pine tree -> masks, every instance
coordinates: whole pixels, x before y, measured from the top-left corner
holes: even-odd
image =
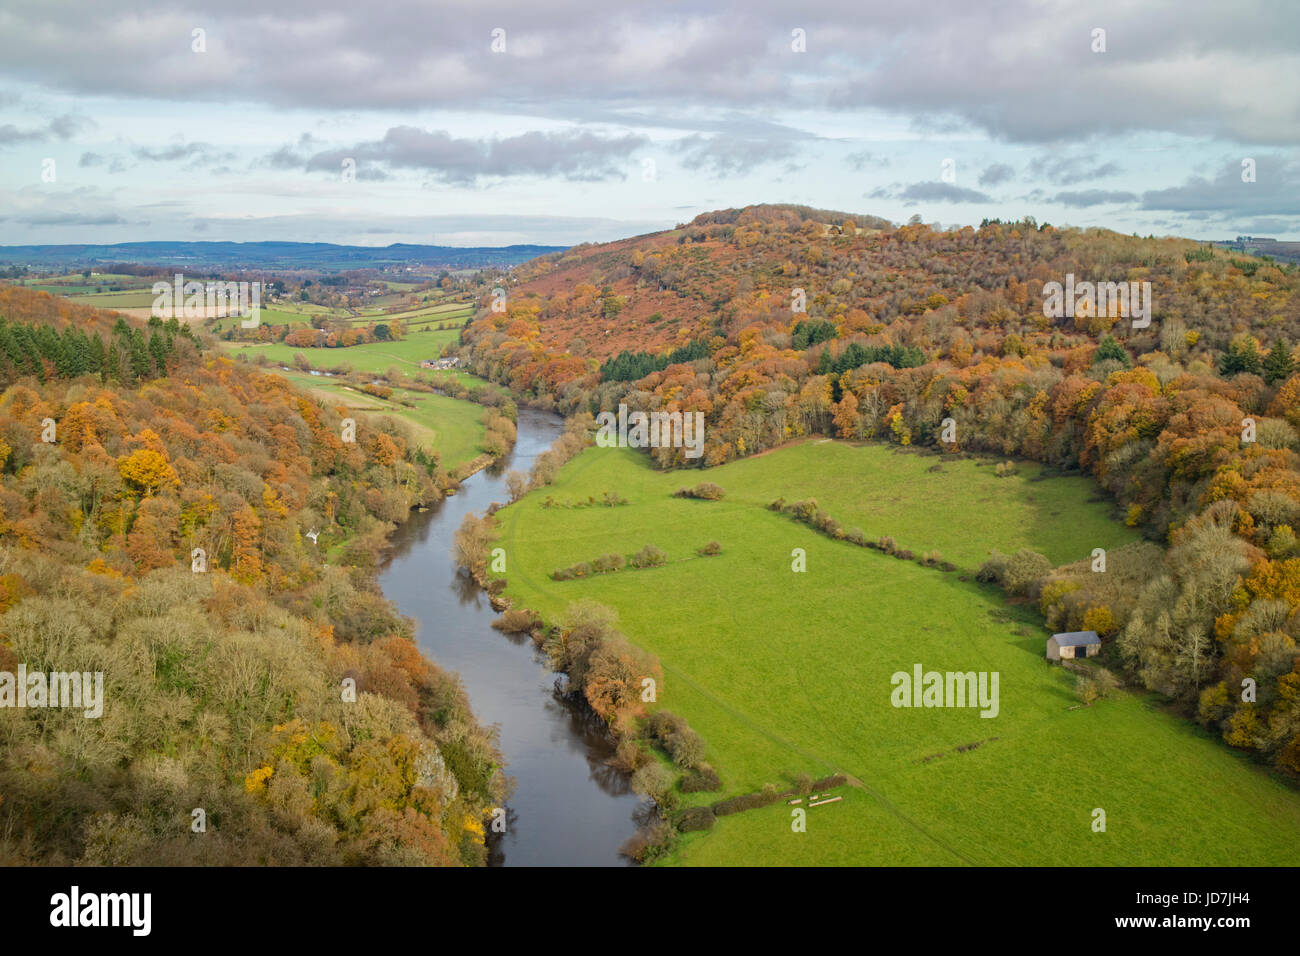
[[[1263,365],[1266,382],[1270,384],[1289,378],[1295,369],[1295,363],[1292,358],[1290,349],[1284,340],[1278,340],[1265,358]]]
[[[1111,335],[1107,334],[1099,345],[1093,356],[1092,364],[1095,365],[1102,361],[1109,360],[1119,361],[1127,368],[1131,368],[1132,362],[1127,350]]]

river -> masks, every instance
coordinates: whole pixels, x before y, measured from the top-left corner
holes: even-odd
[[[458,573],[450,552],[454,535],[467,511],[483,514],[491,503],[509,501],[503,476],[512,468],[527,473],[535,459],[562,432],[563,420],[552,414],[520,408],[516,448],[497,466],[469,477],[455,495],[421,513],[416,511],[394,534],[379,577],[384,594],[417,623],[417,640],[423,653],[445,669],[458,673],[479,721],[499,727],[499,743],[516,788],[508,803],[506,834],[489,838],[490,865],[624,865],[617,848],[633,833],[646,807],[628,788],[626,777],[605,766],[614,747],[602,723],[587,709],[555,694],[556,676],[525,635],[504,635],[489,626],[496,616],[485,593]]]

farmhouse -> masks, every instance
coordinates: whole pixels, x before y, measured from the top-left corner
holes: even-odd
[[[1100,651],[1101,639],[1095,631],[1080,631],[1054,634],[1047,642],[1047,659],[1052,660],[1072,659],[1095,656]]]
[[[459,359],[455,357],[432,360],[427,359],[420,362],[420,367],[426,369],[432,369],[443,370],[455,368],[459,365]]]

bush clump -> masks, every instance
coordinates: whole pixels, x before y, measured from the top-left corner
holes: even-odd
[[[1010,556],[994,551],[977,572],[976,579],[983,582],[1000,584],[1010,595],[1023,595],[1051,572],[1051,563],[1046,556],[1027,549],[1023,549]]]
[[[684,776],[679,785],[683,793],[708,792],[717,792],[723,787],[719,776],[711,766],[702,763],[696,767],[694,771]]]
[[[725,489],[713,482],[703,482],[692,488],[680,488],[674,493],[674,497],[714,501],[722,499],[725,495]]]
[[[647,863],[659,858],[667,853],[671,846],[675,831],[667,821],[658,819],[639,830],[620,847],[619,854],[640,863]]]
[[[631,566],[639,569],[644,568],[660,566],[666,563],[668,554],[652,544],[648,544],[630,558]]]
[[[698,766],[703,760],[705,747],[703,740],[697,733],[687,727],[679,731],[670,734],[663,738],[663,745],[676,766],[689,769]]]
[[[698,553],[702,556],[716,556],[722,552],[722,545],[716,540],[708,543],[700,549]]]
[[[542,622],[535,612],[525,609],[517,609],[513,608],[506,611],[499,617],[492,621],[491,626],[496,629],[506,633],[529,633]]]
[[[706,806],[701,806],[690,808],[682,812],[676,820],[676,829],[681,833],[706,830],[711,829],[716,822],[716,817],[711,808]]]
[[[768,806],[780,798],[774,786],[768,784],[759,792],[740,795],[712,805],[715,816],[723,816]]]

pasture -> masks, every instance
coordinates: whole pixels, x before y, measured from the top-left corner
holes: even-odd
[[[292,365],[295,354],[302,354],[315,367],[329,369],[345,366],[361,371],[381,373],[394,366],[409,374],[420,371],[420,360],[437,358],[446,344],[458,341],[459,329],[414,331],[400,341],[380,342],[335,349],[313,348],[296,348],[278,343],[264,344],[250,344],[235,342],[221,342],[221,347],[232,356],[242,356],[253,362],[260,354],[270,363]]]
[[[1022,463],[1020,474],[998,478],[991,463],[944,459],[882,446],[810,441],[705,471],[656,473],[644,455],[625,449],[589,448],[564,467],[557,481],[499,512],[499,543],[507,552],[508,596],[555,622],[572,602],[589,598],[618,609],[620,629],[659,658],[665,673],[656,704],[683,716],[701,734],[725,788],[718,794],[685,795],[684,803],[706,803],[773,784],[785,790],[797,774],[850,776],[842,802],[808,810],[807,833],[792,832],[791,808],[783,803],[722,818],[712,831],[684,836],[669,863],[709,865],[857,864],[862,865],[1295,865],[1300,859],[1300,795],[1146,695],[1121,690],[1087,707],[1077,705],[1072,674],[1043,660],[1047,633],[1031,607],[1007,606],[1001,592],[968,579],[989,551],[1032,547],[1060,564],[1135,541],[1085,477],[1039,479],[1037,466]],[[891,704],[891,676],[920,664],[928,671],[999,673],[999,713],[987,719],[975,708],[900,708]],[[765,506],[775,498],[814,498],[845,526],[916,551],[938,550],[960,570],[949,574],[830,538]],[[667,565],[556,583],[549,572],[611,552],[631,554],[648,543],[668,551]],[[581,500],[613,490],[630,501],[619,507],[543,508],[545,498]],[[671,492],[706,479],[727,489],[721,501],[675,499]],[[695,551],[714,539],[723,545],[719,556],[699,558]],[[792,571],[793,549],[806,552],[806,572]],[[1105,832],[1094,830],[1098,809],[1105,814]]]

